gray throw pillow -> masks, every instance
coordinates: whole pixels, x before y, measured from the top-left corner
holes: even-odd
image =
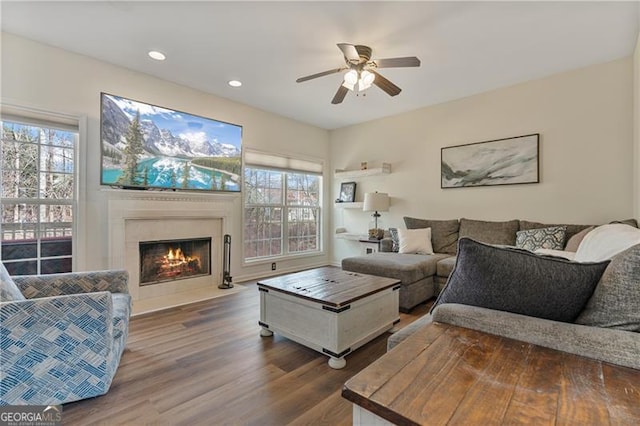
[[[566,226],[555,226],[551,227],[516,232],[516,247],[532,251],[539,249],[563,250],[564,246]]]
[[[0,302],[14,301],[25,300],[25,298],[11,278],[8,272],[2,263],[0,261]]]
[[[632,218],[630,219],[620,220],[616,220],[609,223],[611,224],[625,224],[638,228],[638,223],[636,219]]]
[[[459,223],[457,219],[447,220],[431,220],[408,217],[403,217],[407,229],[416,229],[431,228],[431,234],[432,246],[435,253],[443,253],[454,254],[456,253],[459,227]]]
[[[577,319],[575,323],[591,326],[613,328],[631,331],[640,332],[640,245],[636,245],[614,256],[601,278],[593,294],[584,310]]]
[[[391,251],[397,253],[399,250],[399,237],[397,228],[389,228],[389,233],[392,240],[392,246]]]
[[[572,323],[584,308],[609,262],[589,263],[579,263],[556,257],[537,255],[528,251],[510,247],[498,247],[481,243],[467,238],[461,238],[458,247],[457,261],[444,289],[434,304],[457,303],[504,311],[541,318]]]
[[[516,233],[519,229],[519,220],[503,221],[485,221],[462,218],[460,222],[459,238],[466,237],[489,244],[509,245],[511,246],[515,245],[516,237]]]

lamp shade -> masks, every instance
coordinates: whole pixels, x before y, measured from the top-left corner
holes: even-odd
[[[389,197],[387,193],[373,192],[375,193],[365,193],[363,207],[363,211],[388,211],[389,205]]]

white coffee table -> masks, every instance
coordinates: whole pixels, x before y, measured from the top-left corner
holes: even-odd
[[[334,267],[324,267],[259,281],[257,285],[260,292],[260,317],[261,335],[265,337],[277,333],[299,343],[329,356],[329,366],[335,369],[343,368],[346,364],[344,357],[351,352],[392,328],[399,320],[399,280],[345,271]]]

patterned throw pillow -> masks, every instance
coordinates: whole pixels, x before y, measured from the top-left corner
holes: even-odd
[[[551,227],[534,229],[523,231],[518,231],[516,234],[516,247],[532,251],[539,249],[544,249],[563,250],[564,246],[566,230],[566,226],[553,226]]]
[[[397,228],[389,228],[389,232],[392,240],[392,252],[396,252],[396,254],[399,250],[399,239],[398,232]]]

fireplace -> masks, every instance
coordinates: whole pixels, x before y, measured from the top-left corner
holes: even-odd
[[[202,276],[211,275],[211,244],[212,238],[201,238],[179,239],[156,241],[139,241],[140,267],[140,286],[166,282]]]

